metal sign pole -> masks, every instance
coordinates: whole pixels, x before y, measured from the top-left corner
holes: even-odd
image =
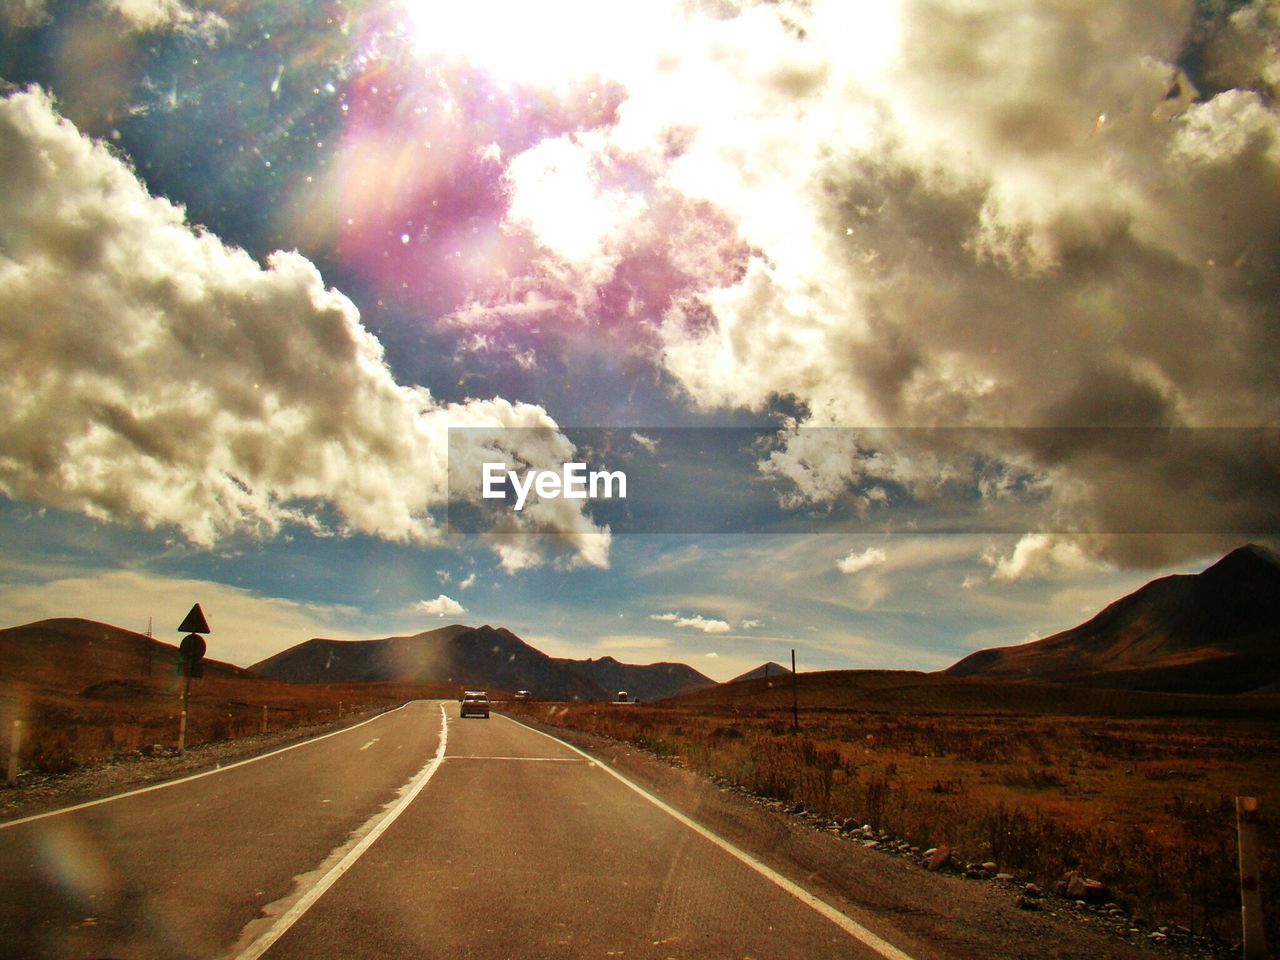
[[[188,717],[188,701],[190,682],[190,677],[188,673],[184,678],[183,689],[181,699],[181,707],[179,731],[178,746],[177,748],[179,753],[184,752]]]

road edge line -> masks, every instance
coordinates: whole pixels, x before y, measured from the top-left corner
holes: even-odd
[[[409,789],[386,813],[372,830],[322,877],[267,930],[240,953],[232,960],[257,960],[286,933],[329,888],[345,873],[400,815],[417,796],[433,776],[444,760],[447,743],[448,724],[444,704],[440,703],[441,730],[437,753],[418,774]]]
[[[353,730],[405,708],[416,701],[410,701],[399,706],[385,711],[357,724],[313,737],[262,754],[193,774],[120,793],[0,823],[0,830],[43,819],[80,810],[149,792],[174,786],[226,771],[261,760]]]
[[[568,742],[504,714],[498,714],[507,720],[557,742],[587,759],[688,828],[716,845],[839,927],[849,935],[888,960],[914,960],[911,956],[852,919],[844,913],[732,843],[716,834],[617,771],[606,763]]]

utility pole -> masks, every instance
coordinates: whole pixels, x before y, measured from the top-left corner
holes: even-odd
[[[798,717],[798,696],[796,672],[796,660],[794,647],[791,651],[792,680],[793,702],[793,732],[798,732],[799,728]]]

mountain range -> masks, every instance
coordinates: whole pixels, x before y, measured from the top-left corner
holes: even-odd
[[[1236,549],[1199,574],[1169,576],[1157,579],[1111,604],[1083,624],[1037,641],[974,652],[944,671],[951,676],[1063,683],[1099,687],[1184,693],[1234,694],[1263,691],[1280,684],[1280,557],[1264,547],[1252,544]]]
[[[623,664],[610,657],[585,661],[551,658],[503,627],[453,625],[413,635],[362,641],[308,640],[249,667],[258,676],[301,683],[369,681],[446,682],[474,688],[512,691],[526,689],[545,699],[608,699],[624,689],[634,698],[655,699],[712,685],[714,681],[685,664],[661,663],[643,666]]]
[[[934,677],[1045,684],[1175,693],[1230,694],[1280,692],[1280,557],[1263,546],[1249,545],[1233,551],[1199,574],[1162,577],[1115,601],[1083,624],[1037,641],[975,652]],[[503,627],[453,624],[413,635],[361,641],[310,639],[246,668],[205,660],[209,681],[266,678],[303,684],[382,682],[442,685],[512,691],[524,689],[543,699],[611,699],[623,689],[634,699],[652,700],[709,690],[716,682],[685,664],[664,662],[644,666],[624,664],[611,657],[577,660],[550,657]],[[0,630],[0,689],[39,686],[78,692],[102,683],[175,676],[178,648],[131,631],[85,619],[57,618]],[[791,675],[784,666],[770,661],[722,686],[754,690],[753,684]],[[861,671],[837,671],[853,680]]]

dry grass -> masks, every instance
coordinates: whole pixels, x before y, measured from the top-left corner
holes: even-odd
[[[1109,884],[1124,907],[1151,920],[1181,925],[1228,940],[1240,936],[1233,797],[1255,795],[1262,800],[1263,878],[1271,942],[1280,934],[1280,816],[1280,723],[1267,719],[1058,716],[1040,714],[940,713],[809,710],[802,713],[800,734],[792,733],[790,710],[722,706],[616,706],[598,705],[530,705],[534,719],[627,741],[769,798],[801,803],[818,814],[870,824],[921,847],[947,844],[969,861],[993,861],[1050,885],[1072,867]]]
[[[8,762],[13,721],[20,720],[22,736],[19,757],[22,769],[57,774],[148,749],[153,745],[176,747],[182,705],[178,681],[172,677],[143,680],[114,680],[95,684],[76,694],[12,682],[0,689],[0,765]],[[328,684],[298,685],[252,679],[214,677],[191,681],[186,739],[188,747],[262,733],[265,705],[267,725],[271,730],[337,720],[340,714],[389,707],[418,697],[457,696],[452,686],[393,684]]]

